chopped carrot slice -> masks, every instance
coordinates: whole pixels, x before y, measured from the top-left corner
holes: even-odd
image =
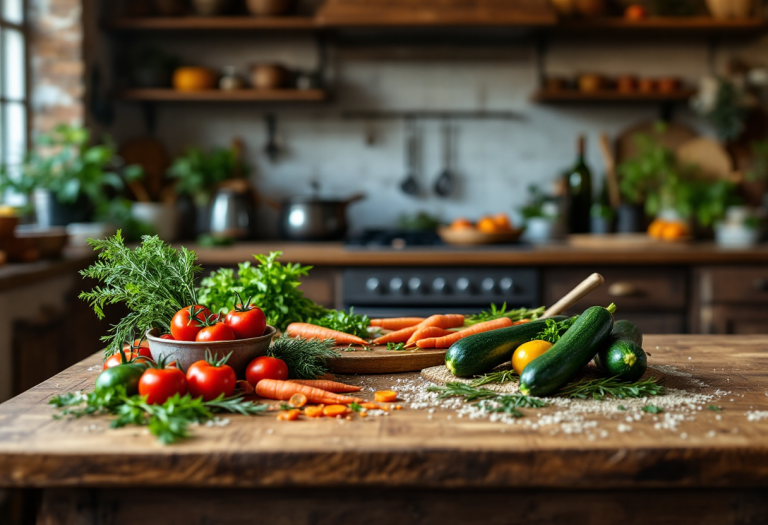
[[[341,416],[346,415],[347,407],[344,405],[328,405],[323,410],[323,414],[328,417],[337,417]]]
[[[299,408],[305,406],[308,400],[304,394],[298,393],[291,396],[288,403],[290,406]]]
[[[361,411],[359,415],[359,416],[363,418],[368,416],[367,412],[363,411]]]
[[[393,408],[396,410],[402,410],[403,407],[401,405],[397,405]]]
[[[385,407],[378,405],[374,403],[366,402],[367,403],[362,403],[360,404],[362,408],[364,408],[368,410],[387,410]]]
[[[374,393],[374,398],[376,402],[393,402],[397,400],[398,393],[390,390],[386,390],[384,391],[378,391]]]
[[[277,417],[278,420],[285,421],[293,421],[298,419],[300,415],[300,410],[296,409],[285,411],[281,412]]]
[[[323,412],[324,406],[309,406],[305,408],[304,412],[306,416],[312,418],[316,418],[323,417]]]

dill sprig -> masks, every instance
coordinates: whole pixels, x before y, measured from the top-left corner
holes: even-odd
[[[479,323],[506,317],[514,321],[518,321],[526,319],[536,320],[546,311],[544,306],[534,309],[529,309],[523,308],[507,311],[507,305],[505,302],[499,309],[495,304],[491,304],[491,308],[478,314],[468,316],[465,322],[465,326],[470,326]]]
[[[567,385],[556,394],[569,398],[602,400],[609,396],[620,399],[627,398],[637,398],[664,395],[666,390],[655,377],[633,383],[626,383],[614,377],[589,380],[583,380],[571,383]]]
[[[504,413],[516,417],[521,417],[525,415],[517,408],[537,408],[547,406],[545,402],[539,399],[521,394],[500,394],[488,389],[474,387],[465,383],[453,382],[442,386],[431,386],[426,390],[439,393],[438,399],[443,399],[451,397],[462,397],[466,403],[481,402],[477,405],[489,412],[498,413]]]
[[[77,418],[90,415],[105,414],[118,416],[110,424],[110,428],[120,428],[130,425],[147,426],[151,434],[157,437],[162,444],[170,444],[190,436],[189,425],[196,423],[202,423],[212,420],[217,413],[230,413],[251,416],[269,410],[269,405],[263,404],[258,405],[250,401],[246,401],[239,397],[224,398],[222,395],[212,401],[205,401],[201,398],[192,398],[190,394],[182,396],[176,394],[161,405],[149,405],[143,396],[127,396],[124,386],[119,386],[90,393],[69,393],[53,397],[49,403],[62,411],[53,417],[57,419],[67,416]]]
[[[89,244],[98,252],[98,260],[88,268],[80,272],[82,276],[99,281],[103,284],[88,292],[82,292],[79,297],[88,302],[100,319],[104,318],[104,306],[123,302],[130,312],[101,339],[109,344],[105,351],[108,357],[117,352],[124,342],[132,339],[135,331],[143,335],[148,329],[158,328],[168,332],[173,314],[186,306],[196,304],[195,276],[203,269],[195,264],[196,254],[184,248],[177,250],[165,243],[158,236],[143,236],[141,245],[132,250],[125,246],[120,230],[112,237],[101,240],[89,239]]]
[[[394,343],[390,342],[386,344],[386,349],[390,351],[401,351],[407,349],[404,347],[406,347],[405,343],[399,342],[401,343]]]
[[[562,336],[574,323],[579,318],[576,316],[559,322],[552,319],[546,319],[546,327],[531,340],[540,340],[547,341],[553,344],[557,343]]]
[[[512,369],[506,369],[504,370],[499,370],[475,377],[469,385],[476,388],[488,384],[502,384],[510,382],[515,382],[519,381],[519,377]]]
[[[322,340],[314,338],[310,339],[299,337],[294,338],[284,335],[274,341],[268,351],[268,355],[283,360],[289,368],[290,379],[315,379],[329,372],[328,359],[341,357],[334,349],[335,343],[333,339]]]

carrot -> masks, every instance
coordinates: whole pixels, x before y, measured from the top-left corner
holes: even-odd
[[[375,401],[380,402],[393,402],[397,400],[398,393],[390,390],[385,390],[383,391],[378,391],[374,393],[374,397]]]
[[[429,339],[424,339],[417,342],[417,348],[449,348],[452,344],[465,337],[484,332],[512,326],[515,324],[508,318],[500,318],[490,321],[483,322],[472,326],[464,330],[459,331],[447,336]]]
[[[381,345],[389,343],[405,343],[418,329],[420,325],[416,325],[383,335],[373,340],[373,344]]]
[[[401,318],[379,319],[373,319],[370,321],[370,325],[389,330],[394,330],[394,331],[418,325],[425,320],[425,318],[417,317],[405,317]]]
[[[254,388],[247,381],[243,380],[237,380],[236,383],[236,388],[239,389],[241,394],[245,395],[249,395],[254,393]]]
[[[298,393],[291,396],[288,403],[290,406],[298,408],[305,406],[307,403],[307,398],[304,394]]]
[[[324,407],[322,404],[318,406],[307,406],[304,411],[306,416],[312,418],[316,418],[323,417],[323,411]]]
[[[419,330],[430,327],[436,327],[444,329],[460,327],[464,325],[465,320],[464,316],[456,314],[447,314],[445,315],[434,315],[428,318],[419,325],[418,324]],[[414,339],[415,333],[408,339],[407,344],[411,344],[416,342],[416,339]]]
[[[287,421],[293,421],[298,419],[300,415],[300,410],[296,409],[291,409],[293,410],[285,411],[281,412],[277,417],[278,420]]]
[[[386,407],[375,404],[375,403],[366,402],[364,403],[360,403],[361,407],[366,409],[367,410],[381,410],[388,411],[388,408]]]
[[[306,396],[308,402],[313,403],[336,404],[349,404],[353,402],[360,402],[363,400],[356,398],[343,396],[316,388],[286,381],[269,379],[262,379],[257,384],[255,388],[256,395],[263,398],[279,400],[288,400],[295,394],[302,394]]]
[[[441,337],[453,334],[454,332],[437,327],[433,326],[429,327],[421,328],[414,333],[409,340],[410,341],[405,347],[412,347],[416,345],[416,342],[422,339]]]
[[[323,340],[330,339],[334,339],[337,344],[355,344],[365,346],[369,346],[366,341],[359,337],[308,323],[291,323],[286,330],[286,334],[293,337],[300,336],[309,339],[315,338]]]
[[[361,391],[362,387],[350,385],[334,381],[326,380],[287,380],[290,382],[312,387],[320,389],[328,392],[339,393],[348,393]]]
[[[345,415],[347,411],[347,407],[344,405],[340,405],[332,405],[326,406],[323,410],[323,415],[327,417],[336,417],[340,416]]]

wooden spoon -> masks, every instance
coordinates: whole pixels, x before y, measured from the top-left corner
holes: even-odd
[[[542,318],[550,317],[561,314],[603,284],[604,280],[603,276],[597,273],[593,273],[548,309],[545,312]]]

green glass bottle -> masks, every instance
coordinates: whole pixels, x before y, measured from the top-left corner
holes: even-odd
[[[577,161],[574,166],[566,172],[565,179],[567,190],[568,212],[568,226],[571,233],[590,233],[590,212],[593,200],[592,189],[592,177],[591,172],[585,161],[586,138],[581,134],[578,139]]]

